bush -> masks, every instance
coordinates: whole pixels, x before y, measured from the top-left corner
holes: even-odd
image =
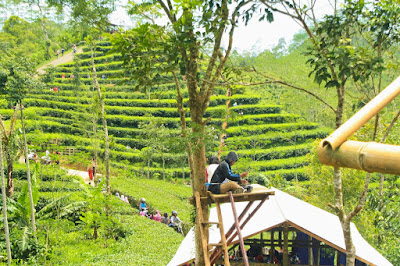
[[[228,137],[240,135],[244,136],[253,135],[264,134],[273,131],[285,132],[297,130],[314,129],[317,127],[317,123],[301,122],[296,122],[294,123],[289,123],[258,125],[251,125],[247,126],[247,125],[233,127],[229,127],[226,131]]]
[[[252,148],[257,147],[257,149],[263,149],[274,146],[286,146],[295,144],[301,144],[310,141],[310,142],[317,138],[325,138],[329,133],[331,129],[319,128],[308,130],[299,130],[288,132],[281,132],[277,131],[269,132],[265,134],[261,134],[256,136],[235,136],[235,137],[226,139],[226,144],[230,149],[234,149],[238,148],[239,150],[248,149]]]

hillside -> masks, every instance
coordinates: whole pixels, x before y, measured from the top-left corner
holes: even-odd
[[[106,106],[107,120],[112,142],[112,150],[111,155],[113,166],[118,168],[127,167],[138,174],[144,174],[149,164],[150,176],[162,176],[162,161],[165,160],[167,178],[184,178],[189,176],[185,152],[175,146],[179,143],[179,116],[175,106],[174,83],[161,84],[146,92],[136,91],[133,83],[122,76],[122,63],[118,54],[107,52],[111,50],[111,43],[104,41],[98,43],[95,54],[95,63]],[[280,175],[289,180],[296,178],[303,180],[307,178],[301,168],[306,164],[305,156],[308,152],[314,139],[326,136],[329,130],[303,120],[297,115],[285,113],[280,105],[260,104],[260,97],[255,94],[247,94],[243,88],[235,89],[231,97],[227,97],[224,87],[219,87],[212,98],[206,115],[211,117],[208,127],[211,141],[207,151],[209,155],[215,154],[218,148],[218,139],[223,132],[221,126],[227,111],[226,102],[230,99],[230,109],[224,151],[235,150],[246,164],[238,165],[238,170],[252,166],[251,177],[260,181]],[[94,148],[92,119],[96,120],[97,138],[101,139],[101,123],[92,111],[97,96],[91,85],[90,53],[85,47],[84,52],[75,56],[75,61],[59,65],[54,72],[54,77],[43,90],[32,92],[26,100],[27,126],[28,138],[32,144],[40,144],[42,150],[56,139],[61,140],[58,149],[73,147],[88,154],[93,153]],[[154,152],[149,159],[144,153],[150,137],[141,129],[152,120],[158,120],[157,126],[165,127],[164,136],[175,141],[167,143],[164,154]],[[45,133],[38,141],[37,137],[39,132]],[[90,161],[90,154],[86,159]]]

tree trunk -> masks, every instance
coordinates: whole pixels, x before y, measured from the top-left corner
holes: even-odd
[[[191,106],[191,121],[197,123],[193,126],[192,130],[195,136],[199,136],[200,137],[196,137],[195,142],[199,146],[194,147],[193,158],[197,158],[193,162],[194,175],[192,178],[192,188],[193,192],[199,192],[201,197],[207,197],[206,188],[204,183],[205,177],[206,160],[205,151],[204,140],[200,136],[204,136],[204,124],[203,124],[201,111],[197,110],[194,106]],[[201,265],[205,265],[204,259],[203,248],[201,239],[200,229],[202,225],[199,222],[198,212],[197,214],[195,228],[196,261],[196,264]],[[209,220],[208,206],[205,201],[201,201],[203,206],[201,206],[203,215],[202,219],[206,222]],[[208,244],[208,231],[206,227],[206,232],[207,242]]]
[[[150,172],[149,167],[150,169],[150,164],[151,160],[149,158],[147,161],[147,179],[151,178],[150,177]]]
[[[3,157],[2,138],[0,133],[0,161],[1,181],[2,191],[3,211],[3,215],[4,229],[6,242],[7,256],[7,266],[11,265],[11,257],[10,238],[8,224],[7,211],[6,192],[4,178],[4,164]]]
[[[355,265],[355,247],[353,243],[351,233],[350,226],[350,222],[352,222],[348,219],[345,219],[345,222],[342,222],[342,227],[345,240],[346,252],[346,265]]]
[[[105,154],[104,158],[106,170],[107,190],[107,194],[109,195],[111,194],[110,173],[110,158],[109,139],[107,123],[107,122],[105,118],[105,113],[104,102],[102,96],[100,87],[98,82],[96,68],[95,69],[94,58],[93,47],[91,47],[91,59],[93,74],[93,78],[94,84],[97,90],[100,103],[101,111],[101,118],[104,129],[105,152]]]
[[[163,168],[163,181],[165,181],[165,161],[164,154],[162,154]]]
[[[98,227],[97,229],[97,224],[98,223],[94,222],[94,227],[93,238],[96,239],[98,238],[98,229],[97,231]]]
[[[11,155],[7,149],[6,148],[6,152],[7,168],[8,173],[7,174],[7,188],[6,193],[7,197],[11,197],[12,196],[14,192],[13,179],[13,162],[11,156]]]
[[[30,172],[27,143],[26,138],[25,130],[25,126],[23,114],[23,107],[21,101],[19,103],[20,108],[21,120],[22,129],[24,144],[24,148],[25,158],[27,170],[27,175],[28,189],[30,201],[31,213],[32,226],[33,232],[36,232],[35,213],[32,191],[32,186]]]

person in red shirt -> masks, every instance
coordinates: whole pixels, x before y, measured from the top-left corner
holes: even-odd
[[[89,166],[88,169],[89,179],[92,180],[93,180],[93,167]]]

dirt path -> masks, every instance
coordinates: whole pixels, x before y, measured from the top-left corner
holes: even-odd
[[[79,176],[84,180],[85,184],[89,184],[93,186],[95,185],[93,181],[89,179],[89,175],[87,171],[83,171],[71,169],[66,169],[69,176],[70,175]]]
[[[73,56],[74,56],[73,52],[71,52],[66,54],[44,65],[37,69],[38,74],[44,74],[45,72],[45,68],[50,65],[55,66],[65,63],[73,61]],[[77,54],[83,52],[83,47],[78,47],[76,52]]]

